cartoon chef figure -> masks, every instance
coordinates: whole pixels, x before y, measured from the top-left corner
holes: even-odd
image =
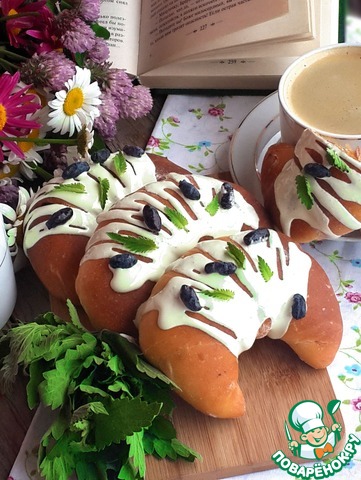
[[[331,429],[324,425],[323,420],[323,411],[319,404],[313,401],[308,400],[297,403],[291,410],[289,414],[289,424],[296,430],[301,432],[300,439],[304,444],[291,439],[290,434],[288,435],[289,441],[289,447],[293,454],[304,459],[314,459],[319,460],[333,452],[337,441],[337,437],[335,433],[341,431],[342,427],[339,423],[334,423],[331,427]]]

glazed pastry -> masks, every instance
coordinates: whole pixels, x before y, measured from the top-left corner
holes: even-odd
[[[106,328],[129,334],[137,334],[133,323],[138,306],[147,299],[155,283],[170,263],[197,244],[202,239],[222,236],[240,232],[243,228],[256,228],[260,226],[268,226],[269,222],[262,207],[254,200],[250,194],[239,187],[226,182],[199,175],[182,175],[171,173],[164,181],[151,183],[114,204],[112,208],[98,217],[98,227],[89,241],[86,251],[81,263],[76,283],[76,289],[81,303],[95,329]]]
[[[273,339],[283,339],[303,361],[315,368],[323,368],[331,363],[339,347],[342,334],[342,321],[338,303],[327,277],[321,267],[295,243],[285,236],[273,230],[262,229],[243,232],[230,237],[202,242],[171,265],[155,286],[149,299],[139,308],[136,320],[139,330],[139,340],[141,348],[147,360],[168,375],[180,388],[179,395],[197,409],[206,414],[223,418],[231,418],[243,415],[245,411],[245,400],[238,382],[238,369],[242,367],[242,352],[251,348],[255,340],[266,335]]]
[[[361,164],[355,153],[347,149],[342,149],[316,134],[310,130],[306,130],[298,142],[295,148],[286,144],[278,144],[271,146],[267,152],[263,163],[261,175],[261,184],[265,207],[269,212],[276,227],[299,242],[309,242],[315,240],[334,239],[361,228]]]
[[[52,296],[62,302],[69,299],[75,304],[79,303],[75,288],[75,283],[80,261],[84,253],[86,244],[96,227],[98,214],[109,209],[112,204],[129,193],[141,188],[144,184],[155,181],[161,175],[174,169],[174,165],[167,160],[157,159],[157,167],[143,150],[133,146],[125,147],[124,151],[112,154],[102,163],[89,164],[85,162],[75,163],[66,168],[61,177],[55,177],[44,185],[32,198],[24,220],[24,250],[36,274]]]

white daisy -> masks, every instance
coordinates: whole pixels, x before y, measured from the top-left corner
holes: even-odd
[[[97,82],[91,83],[91,73],[89,69],[76,67],[76,73],[72,79],[68,80],[65,84],[66,90],[61,90],[55,94],[56,98],[48,103],[49,107],[54,110],[48,114],[50,118],[48,125],[52,128],[55,133],[60,132],[61,136],[69,131],[71,137],[75,131],[80,131],[83,125],[94,121],[100,114],[98,107],[101,103],[100,96],[101,92]]]

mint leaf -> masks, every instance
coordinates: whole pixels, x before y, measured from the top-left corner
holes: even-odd
[[[108,179],[106,178],[102,179],[98,177],[99,185],[99,199],[101,207],[104,211],[108,197],[108,193],[110,188],[110,184]]]
[[[350,170],[347,164],[344,162],[336,151],[330,147],[328,147],[326,151],[326,158],[330,165],[334,166],[342,172],[344,172],[348,173]]]
[[[267,263],[262,257],[258,256],[258,268],[265,282],[268,282],[271,278],[273,276],[273,272]]]
[[[58,191],[65,192],[73,193],[82,194],[86,193],[85,186],[85,185],[79,182],[75,183],[71,183],[66,184],[66,183],[61,184],[54,187],[54,191]]]
[[[130,436],[126,437],[126,442],[130,447],[129,452],[129,456],[134,466],[138,471],[141,478],[145,476],[146,467],[145,460],[145,453],[143,445],[143,431],[139,432],[135,432]]]
[[[218,211],[220,207],[218,197],[219,196],[215,195],[212,200],[205,208],[206,211],[212,216],[214,216]]]
[[[234,292],[230,290],[226,289],[215,289],[213,290],[207,290],[199,291],[199,295],[200,294],[216,299],[223,301],[227,301],[233,299],[234,297]]]
[[[301,175],[297,175],[295,181],[296,181],[297,195],[303,205],[309,210],[312,208],[313,204],[313,199],[311,191],[311,186],[309,180],[306,176]]]
[[[120,398],[113,400],[104,400],[105,407],[109,415],[99,414],[93,416],[94,422],[95,441],[98,448],[101,449],[114,443],[118,443],[134,433],[150,426],[156,415],[160,412],[161,404],[157,403],[149,404],[138,397],[133,399],[127,398]]]
[[[138,253],[140,254],[155,250],[158,248],[155,242],[151,239],[143,236],[135,237],[126,235],[122,235],[111,232],[107,232],[107,235],[114,241],[121,244],[128,250],[133,253]]]
[[[125,172],[127,168],[127,165],[126,160],[122,152],[118,152],[113,158],[113,161],[118,178],[119,177],[121,177]]]
[[[238,268],[245,269],[245,265],[246,257],[243,251],[231,242],[227,242],[227,253],[232,257],[236,264]]]
[[[165,207],[164,212],[165,214],[172,223],[179,229],[185,229],[188,224],[188,220],[178,211],[176,209],[172,209],[168,207]]]

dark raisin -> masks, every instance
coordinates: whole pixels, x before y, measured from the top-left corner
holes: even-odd
[[[71,218],[73,214],[73,210],[69,207],[65,207],[52,214],[51,216],[46,222],[46,228],[51,229],[63,224],[64,224]]]
[[[235,273],[237,269],[237,267],[233,262],[229,262],[217,261],[215,262],[211,262],[205,265],[205,272],[208,273],[217,273],[224,276],[231,275]]]
[[[75,162],[75,163],[68,165],[64,170],[61,176],[65,179],[73,179],[77,177],[84,172],[88,171],[90,169],[90,165],[86,162]]]
[[[107,148],[103,148],[91,154],[91,158],[94,163],[98,163],[102,164],[103,163],[107,160],[111,153],[109,149]]]
[[[257,243],[268,240],[270,235],[270,233],[268,229],[264,228],[260,228],[255,230],[254,230],[245,235],[243,240],[246,245],[250,245],[256,243]]]
[[[148,205],[145,205],[143,209],[143,218],[146,225],[152,232],[158,232],[160,231],[162,226],[162,222],[159,214],[157,210],[157,209],[152,206]]]
[[[145,153],[143,149],[137,146],[127,145],[125,145],[123,149],[123,153],[130,156],[138,158],[143,157],[141,156]]]
[[[220,194],[219,201],[221,208],[225,209],[229,209],[233,207],[234,201],[234,190],[232,186],[232,185],[227,182],[224,182],[221,188]]]
[[[303,169],[305,173],[315,178],[319,178],[330,177],[330,173],[329,169],[325,166],[321,164],[317,163],[309,163],[305,165]]]
[[[137,262],[137,258],[132,254],[128,253],[121,253],[123,254],[118,254],[114,256],[109,259],[109,266],[115,269],[117,268],[126,269],[133,267]]]
[[[300,294],[296,294],[293,296],[292,309],[292,317],[295,319],[300,319],[306,316],[306,302],[304,297]]]
[[[201,306],[197,295],[195,291],[192,287],[183,284],[180,290],[180,297],[183,303],[189,310],[193,311],[197,311],[201,310]]]
[[[185,180],[181,180],[179,183],[179,187],[181,191],[184,196],[185,197],[191,200],[199,200],[200,198],[200,193],[198,189],[192,184],[189,182]]]

